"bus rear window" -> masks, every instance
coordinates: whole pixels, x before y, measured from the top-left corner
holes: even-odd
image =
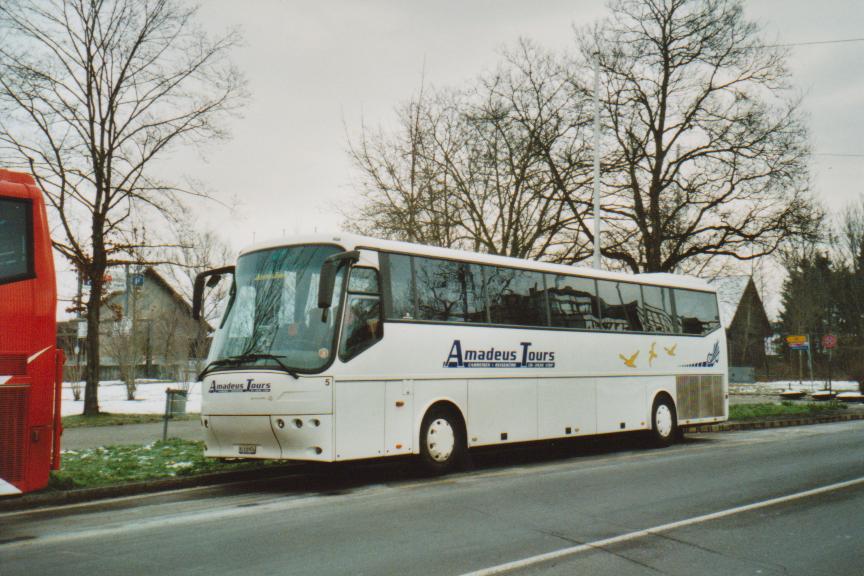
[[[0,283],[6,283],[27,278],[33,276],[32,232],[32,207],[30,201],[14,199],[0,199]]]

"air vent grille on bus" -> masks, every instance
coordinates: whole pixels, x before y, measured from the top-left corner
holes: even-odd
[[[27,357],[24,355],[0,355],[0,376],[17,375],[26,375],[27,367]]]
[[[25,451],[27,446],[26,429],[27,411],[29,395],[29,387],[17,386],[0,386],[0,478],[10,482],[20,481],[24,479],[25,467]]]
[[[688,375],[676,377],[676,392],[678,416],[679,420],[688,420],[701,418],[720,417],[724,416],[724,403],[723,375]]]

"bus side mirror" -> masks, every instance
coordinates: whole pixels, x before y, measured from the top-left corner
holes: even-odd
[[[359,251],[355,250],[335,254],[327,258],[322,265],[319,278],[318,297],[318,307],[322,309],[322,321],[326,323],[334,292],[336,275],[340,267],[347,263],[353,263],[359,261]]]
[[[203,298],[205,285],[209,288],[213,288],[220,282],[221,278],[224,274],[235,274],[235,266],[227,266],[220,268],[211,270],[200,273],[196,276],[193,293],[192,315],[194,320],[201,320],[201,312],[203,305]]]

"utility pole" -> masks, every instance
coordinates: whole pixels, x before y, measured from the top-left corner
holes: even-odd
[[[600,189],[599,185],[600,171],[600,118],[599,95],[600,83],[599,54],[594,53],[594,146],[593,169],[593,209],[594,213],[593,228],[594,232],[593,251],[593,267],[600,270],[602,266],[601,245],[601,224],[602,218],[600,200]]]

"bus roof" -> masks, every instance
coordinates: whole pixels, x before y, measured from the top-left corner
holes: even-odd
[[[31,175],[0,168],[0,193],[7,197],[24,198],[26,199],[41,198],[41,191],[37,188],[34,180]]]
[[[633,274],[595,269],[591,268],[523,259],[396,241],[379,239],[348,233],[319,233],[306,235],[298,235],[257,243],[241,250],[240,256],[253,252],[282,247],[312,244],[332,244],[340,246],[347,250],[366,249],[448,259],[481,264],[488,264],[546,272],[581,276],[601,279],[620,280],[644,284],[685,288],[709,292],[717,291],[706,281],[697,277],[665,273],[655,273]]]

